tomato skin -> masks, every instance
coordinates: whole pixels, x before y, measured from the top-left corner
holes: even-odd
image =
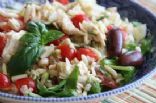
[[[69,0],[56,0],[59,2],[64,5],[67,5],[69,2]]]
[[[0,15],[0,22],[8,22],[8,18],[6,17],[4,17]]]
[[[4,89],[9,87],[11,84],[9,79],[8,76],[2,73],[0,73],[0,89]]]
[[[6,23],[5,24],[0,26],[0,30],[3,32],[8,32],[12,30],[15,30],[10,26],[8,20],[9,22],[9,18],[0,16],[0,22]],[[20,28],[17,30],[14,31],[19,31],[25,28],[24,25],[23,17],[19,17],[21,18],[16,18],[16,19],[20,24]]]
[[[36,90],[36,85],[35,81],[31,78],[24,78],[16,80],[15,84],[19,92],[22,94],[20,91],[20,89],[23,85],[27,85],[29,87],[27,88],[32,88],[34,93]]]
[[[68,35],[65,34],[65,35],[58,39],[53,41],[50,43],[48,44],[55,44],[53,45],[58,46],[61,42],[67,38],[68,38]]]
[[[3,50],[6,44],[7,40],[6,36],[2,35],[0,35],[0,56],[2,56]]]
[[[108,25],[107,28],[108,32],[109,31],[113,29],[113,25]]]
[[[95,59],[96,60],[100,59],[99,58],[97,54],[93,52],[90,48],[79,48],[77,52],[76,56],[78,59],[79,60],[83,59],[80,57],[83,55],[88,56]]]
[[[100,71],[98,70],[96,70],[97,75],[101,81],[101,84],[104,86],[111,88],[117,88],[118,86],[118,85],[113,79],[106,76]]]
[[[59,45],[58,48],[59,49],[61,50],[61,55],[63,60],[65,60],[65,58],[68,58],[70,60],[74,59],[76,51],[73,49],[68,46],[70,45],[62,44],[64,45]]]
[[[78,25],[84,21],[84,20],[88,21],[89,19],[86,15],[82,14],[77,14],[79,15],[75,15],[71,20],[73,22],[74,26],[80,29],[80,25]]]

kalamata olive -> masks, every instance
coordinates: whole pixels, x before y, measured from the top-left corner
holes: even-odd
[[[121,65],[128,66],[139,66],[143,64],[143,57],[141,52],[137,51],[135,51],[131,52],[125,53],[119,56],[119,62]]]
[[[108,39],[107,37],[108,41],[108,47],[107,45],[108,49],[108,52],[109,56],[119,56],[121,54],[123,45],[123,35],[121,30],[117,28],[113,28],[115,29],[111,29],[108,33]]]

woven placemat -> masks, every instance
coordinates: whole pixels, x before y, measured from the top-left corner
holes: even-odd
[[[156,74],[153,78],[149,79],[143,84],[139,87],[123,93],[112,97],[108,98],[101,102],[104,103],[156,103]]]

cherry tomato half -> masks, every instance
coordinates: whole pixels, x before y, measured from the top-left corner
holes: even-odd
[[[4,35],[0,35],[0,57],[2,55],[4,47],[5,47],[7,40],[7,39]]]
[[[55,44],[53,45],[58,46],[61,42],[67,38],[68,38],[68,35],[65,34],[65,35],[58,39],[53,41],[50,43],[48,44]]]
[[[84,21],[84,20],[88,21],[89,19],[86,15],[82,14],[77,14],[79,15],[75,15],[71,20],[73,22],[74,26],[80,29],[80,25],[78,25]]]
[[[70,60],[74,59],[76,51],[73,49],[68,46],[70,45],[62,44],[64,45],[59,45],[58,48],[59,49],[61,50],[61,55],[63,59],[68,58]]]
[[[0,22],[8,22],[8,18],[6,17],[4,17],[0,15]]]
[[[96,60],[100,59],[99,58],[97,54],[93,52],[90,48],[79,48],[76,55],[79,60],[81,60],[81,56],[84,55],[88,56],[95,59]]]
[[[65,5],[69,3],[69,0],[56,0],[59,2],[63,4],[64,5]]]
[[[109,31],[113,29],[113,25],[108,25],[107,28],[108,32]]]
[[[29,87],[27,88],[32,88],[34,93],[36,90],[36,85],[35,81],[31,78],[24,78],[16,80],[15,84],[19,92],[22,94],[20,91],[20,89],[23,85],[27,85]]]
[[[9,87],[11,84],[9,79],[8,76],[2,73],[0,73],[0,89],[4,89]]]
[[[0,21],[0,22],[4,22],[5,24],[4,25],[0,25],[0,30],[6,32],[10,32],[8,31],[14,30],[10,25],[8,22],[9,18],[4,17],[4,19],[1,19],[3,17],[0,17],[1,20]],[[23,29],[24,29],[24,22],[21,18],[23,17],[15,19],[20,23],[20,28],[17,30],[14,31],[19,31]]]

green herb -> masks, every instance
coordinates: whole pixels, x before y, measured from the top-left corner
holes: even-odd
[[[121,80],[121,85],[125,84],[131,81],[132,81],[133,77],[134,77],[136,72],[135,67],[131,66],[116,66],[110,65],[110,67],[116,70],[117,70],[117,72],[121,74],[123,78],[122,82]]]
[[[76,91],[78,78],[79,74],[79,70],[78,66],[75,66],[74,70],[72,72],[67,79],[62,81],[57,85],[54,86],[50,88],[47,88],[38,81],[37,85],[38,91],[39,89],[39,94],[42,96],[48,97],[46,96],[64,97],[67,97],[76,95]]]
[[[59,84],[54,86],[50,88],[46,88],[43,84],[40,83],[42,82],[37,81],[37,87],[39,91],[39,94],[42,96],[49,96],[56,95],[56,93],[62,91],[64,86],[65,86],[66,82],[66,80],[62,80]]]
[[[133,26],[136,27],[140,25],[141,25],[141,23],[136,21],[132,22]]]
[[[116,70],[125,71],[132,71],[136,68],[133,66],[119,66],[109,65],[110,67]]]
[[[25,71],[30,68],[31,68],[31,64],[32,66],[37,60],[41,54],[43,50],[42,51],[42,46],[41,46],[37,44],[31,44],[31,45],[24,47],[23,47],[18,51],[16,53],[11,59],[8,64],[8,71],[11,76],[16,75],[22,74],[26,72]]]
[[[111,58],[113,59],[104,59],[100,61],[100,65],[104,66],[105,65],[116,65],[117,63],[117,59],[115,58]]]
[[[27,24],[27,32],[20,40],[20,44],[21,44],[19,49],[11,59],[8,64],[8,70],[11,76],[14,75],[22,74],[23,73],[27,70],[31,68],[34,63],[35,63],[42,53],[43,51],[43,46],[49,42],[50,42],[59,38],[64,35],[63,34],[63,33],[56,30],[52,30],[48,31],[43,23],[39,22],[34,22],[32,21]]]
[[[136,70],[134,68],[133,70],[125,71],[120,71],[118,72],[122,75],[123,79],[121,82],[121,86],[122,85],[126,84],[132,81],[136,73]]]
[[[65,87],[68,89],[76,89],[77,85],[78,78],[79,74],[79,70],[78,66],[75,66],[74,70],[73,71],[69,76],[67,79],[67,82]]]
[[[109,16],[105,14],[105,15],[102,16],[97,19],[97,21],[103,20],[105,18],[109,18]]]
[[[152,50],[151,39],[149,38],[145,38],[147,39],[143,39],[141,43],[141,50],[143,55],[150,53]]]
[[[91,83],[92,86],[89,92],[91,94],[96,93],[100,93],[101,91],[100,83],[95,81]]]
[[[128,51],[132,51],[136,50],[137,45],[134,43],[129,43],[131,44],[126,44],[126,48]]]
[[[58,91],[63,87],[65,86],[66,82],[66,80],[62,80],[59,84],[60,85],[56,85],[47,89],[50,91]]]
[[[35,97],[41,97],[41,96],[35,93],[31,93],[33,92],[27,94],[29,95],[26,96]]]
[[[110,66],[111,68],[115,70],[122,75],[123,79],[121,82],[121,85],[125,84],[131,81],[134,76],[136,72],[135,67],[133,66],[117,66],[117,61],[116,59],[114,63],[114,58],[113,60],[111,59],[105,59],[101,61],[100,62],[101,68],[103,68],[102,70],[104,70],[104,67],[106,65]]]

